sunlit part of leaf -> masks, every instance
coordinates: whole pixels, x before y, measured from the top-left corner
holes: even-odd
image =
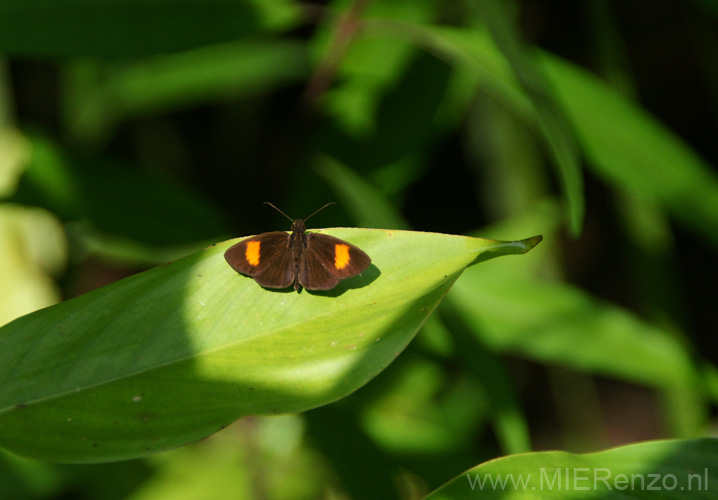
[[[555,451],[512,455],[487,462],[465,472],[427,496],[426,500],[483,498],[492,499],[547,499],[556,500],[586,498],[712,499],[715,495],[713,488],[718,480],[718,439],[698,439],[682,441],[658,441],[626,446],[592,454],[573,454]]]
[[[493,257],[528,252],[541,238],[505,242],[431,233],[335,228],[325,232],[352,242],[372,256],[372,265],[362,276],[342,282],[335,290],[323,293],[264,290],[248,277],[236,274],[226,263],[222,254],[234,241],[225,242],[180,260],[134,276],[18,320],[0,330],[0,444],[20,454],[54,461],[85,462],[130,458],[172,448],[211,434],[243,415],[294,412],[326,404],[353,392],[386,367],[405,347],[462,271],[473,263]]]

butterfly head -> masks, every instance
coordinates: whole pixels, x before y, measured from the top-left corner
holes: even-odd
[[[330,202],[326,204],[322,207],[303,220],[301,219],[297,219],[293,220],[287,215],[279,209],[269,202],[263,202],[270,206],[286,217],[288,219],[293,221],[291,228],[292,232],[303,233],[306,229],[305,221],[307,220],[320,211],[330,205],[334,204],[334,202]]]
[[[302,233],[306,230],[306,226],[304,220],[300,219],[297,219],[293,221],[291,228],[292,232],[298,233]]]

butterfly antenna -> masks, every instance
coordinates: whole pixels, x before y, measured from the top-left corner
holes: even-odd
[[[265,202],[263,203],[270,206],[283,215],[288,219],[291,221],[295,221],[294,220],[278,208],[271,203],[269,202]]]
[[[328,206],[331,205],[335,204],[335,202],[329,202],[322,207],[317,210],[309,216],[304,219],[305,222],[310,218]]]

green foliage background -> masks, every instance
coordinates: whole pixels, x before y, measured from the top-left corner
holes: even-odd
[[[542,233],[545,241],[526,256],[496,259],[467,269],[407,349],[373,381],[337,403],[296,415],[245,418],[203,442],[145,459],[98,465],[53,465],[0,452],[0,491],[12,499],[87,498],[147,500],[166,498],[420,498],[472,467],[493,458],[533,450],[598,451],[611,446],[667,437],[685,439],[710,435],[718,389],[714,324],[718,206],[717,104],[718,3],[711,1],[635,3],[596,1],[563,3],[495,0],[341,1],[316,3],[281,0],[65,0],[1,0],[0,15],[0,324],[229,238],[284,228],[288,222],[260,204],[270,200],[292,216],[303,217],[330,199],[339,203],[311,220],[313,227],[352,226],[457,233],[511,241]],[[663,450],[664,464],[705,463],[717,450],[710,440]],[[460,476],[449,488],[471,497]]]

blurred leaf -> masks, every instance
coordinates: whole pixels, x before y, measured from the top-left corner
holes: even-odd
[[[501,255],[524,253],[540,242],[540,236],[511,243],[432,233],[350,229],[326,231],[353,242],[372,255],[373,263],[362,278],[346,281],[328,293],[265,291],[250,278],[236,274],[226,263],[222,254],[234,241],[226,242],[162,267],[158,267],[20,319],[0,329],[0,444],[17,453],[53,461],[84,462],[129,458],[169,449],[211,434],[243,415],[295,412],[331,402],[360,388],[398,356],[466,266]]]
[[[556,57],[544,54],[541,61],[555,94],[576,131],[584,152],[590,159],[589,166],[616,185],[664,205],[685,224],[713,243],[718,243],[718,234],[714,229],[718,224],[718,178],[708,164],[674,134],[634,104],[614,91],[606,84],[578,67]],[[396,36],[411,40],[454,65],[476,81],[484,91],[502,103],[531,125],[538,119],[506,60],[483,31],[441,26],[424,26],[381,20],[369,20],[366,32],[371,35]]]
[[[25,137],[17,130],[13,128],[5,127],[0,126],[0,199],[4,198],[13,193],[21,176],[27,165],[30,154],[29,144]],[[0,107],[2,103],[0,100]]]
[[[60,489],[62,481],[59,473],[53,465],[19,457],[19,456],[0,450],[0,481],[3,497],[14,500],[30,500],[50,498],[56,495]]]
[[[506,7],[506,2],[493,0],[475,0],[499,48],[505,56],[517,78],[533,105],[549,150],[553,153],[557,176],[561,183],[564,197],[566,201],[568,214],[568,227],[574,236],[580,235],[585,208],[583,192],[583,182],[578,153],[574,137],[574,133],[562,110],[557,104],[553,91],[535,60],[535,54],[525,47],[514,20]]]
[[[486,416],[491,402],[486,399],[480,387],[472,377],[459,368],[449,359],[435,359],[416,344],[425,336],[424,328],[395,362],[359,391],[339,402],[308,413],[323,412],[327,421],[341,414],[345,421],[332,426],[340,430],[324,437],[340,444],[345,440],[337,438],[346,426],[352,434],[360,431],[352,429],[358,425],[364,438],[369,438],[370,445],[362,445],[371,451],[368,458],[346,457],[346,447],[336,446],[336,460],[331,455],[326,458],[332,462],[339,461],[343,449],[344,466],[353,469],[350,473],[359,478],[389,474],[395,485],[399,484],[400,498],[419,498],[459,471],[463,470],[484,456],[494,456],[484,453],[482,444],[477,445],[477,437],[486,431],[488,423]],[[352,498],[389,498],[387,493],[370,496],[351,493]],[[314,428],[321,433],[323,423],[321,419]],[[490,452],[495,454],[495,446],[489,445]],[[407,488],[414,492],[410,496]]]
[[[321,490],[324,471],[316,458],[314,450],[301,445],[304,432],[303,417],[295,414],[277,417],[254,417],[243,419],[205,440],[169,453],[152,457],[147,460],[154,467],[154,473],[127,496],[122,496],[123,500],[171,500],[181,499],[204,500],[229,500],[263,498],[278,500],[317,499]]]
[[[715,230],[718,225],[718,179],[713,168],[678,137],[635,104],[621,96],[593,75],[558,58],[547,55],[542,59],[559,96],[576,129],[592,169],[618,187],[663,205],[686,225],[717,246],[718,234]]]
[[[514,47],[515,41],[510,34],[504,33],[512,52],[515,69],[497,47],[485,30],[413,24],[383,20],[367,20],[366,33],[375,36],[395,36],[413,41],[437,57],[453,66],[467,79],[474,82],[480,89],[515,113],[541,137],[545,140],[547,148],[555,153],[560,178],[564,187],[564,198],[569,211],[569,227],[577,231],[583,216],[583,205],[582,182],[570,137],[571,131],[567,130],[560,111],[553,102],[552,92],[541,83],[542,78],[533,67],[534,62],[518,48]],[[521,73],[526,85],[532,86],[533,94],[529,94],[522,87],[517,73]],[[506,28],[499,28],[503,33]]]
[[[126,500],[130,494],[152,477],[156,469],[143,460],[131,460],[133,461],[113,462],[78,466],[54,464],[54,469],[62,474],[62,484],[65,495],[78,491],[82,491],[86,499],[117,500]],[[37,464],[42,462],[32,461]]]
[[[102,233],[83,223],[66,223],[65,228],[72,250],[73,259],[80,261],[89,257],[95,257],[107,263],[124,267],[130,270],[134,267],[147,268],[179,259],[213,244],[213,240],[195,241],[184,244],[180,243],[169,245],[145,243],[134,239]]]
[[[399,465],[384,453],[377,446],[362,430],[356,420],[356,415],[338,405],[331,405],[307,412],[305,416],[307,421],[309,433],[312,439],[312,443],[332,465],[332,469],[338,478],[342,488],[350,498],[367,498],[400,499],[394,480]]]
[[[384,37],[362,37],[359,32],[352,40],[337,69],[337,81],[322,97],[322,106],[342,131],[357,140],[367,139],[376,133],[376,113],[382,99],[389,89],[396,86],[416,55],[416,48],[406,41]],[[434,19],[441,4],[433,0],[415,0],[411,2],[370,2],[364,3],[363,19],[371,18],[392,19],[421,23],[428,22]],[[320,62],[328,57],[328,52],[337,41],[341,32],[335,26],[324,28],[321,24],[312,39],[316,59]]]
[[[446,358],[451,357],[454,352],[454,346],[450,331],[446,325],[440,320],[438,315],[434,314],[427,319],[421,330],[421,335],[418,336],[417,341],[422,348],[431,354]]]
[[[83,61],[75,64],[67,74],[65,111],[67,126],[75,136],[97,135],[101,132],[105,133],[120,121],[139,116],[236,97],[269,93],[278,87],[299,80],[309,72],[309,61],[304,44],[290,40],[244,40],[237,42],[207,46],[176,54],[157,56],[125,64],[103,64],[93,61]]]
[[[288,0],[274,0],[270,2],[255,0],[92,0],[3,0],[0,4],[0,52],[7,54],[42,57],[76,56],[129,57],[184,50],[203,45],[227,41],[268,30],[286,29],[296,23],[298,15],[295,4]]]
[[[597,453],[579,455],[556,451],[520,454],[496,459],[478,466],[455,478],[425,498],[429,500],[482,498],[543,499],[610,498],[693,499],[710,499],[715,497],[710,485],[718,481],[718,441],[714,439],[701,439],[689,441],[657,441],[621,447]]]
[[[377,189],[354,171],[343,164],[328,157],[320,158],[317,167],[317,172],[330,186],[344,206],[348,209],[359,226],[392,229],[407,229],[408,225],[390,204],[386,197],[381,194]]]
[[[480,383],[486,398],[488,407],[487,412],[490,417],[493,430],[502,450],[506,454],[527,451],[531,449],[531,443],[527,419],[520,405],[516,390],[502,362],[477,341],[476,337],[471,335],[464,325],[458,325],[449,321],[456,345],[457,357],[462,360],[466,370],[473,374],[476,380]],[[447,302],[443,310],[452,309],[452,302]]]
[[[617,198],[622,216],[619,222],[629,250],[623,253],[628,259],[625,265],[628,270],[632,289],[638,292],[639,308],[655,323],[662,326],[679,338],[684,338],[688,344],[689,336],[680,331],[680,324],[685,324],[682,312],[684,305],[684,295],[675,260],[673,234],[668,215],[662,208],[640,196],[633,196],[631,191],[618,192]],[[708,402],[705,394],[678,388],[666,388],[661,394],[664,426],[669,436],[680,438],[691,438],[701,436],[710,423]]]
[[[214,500],[236,498],[254,498],[251,471],[246,460],[249,449],[248,443],[227,440],[213,439],[200,447],[194,446],[175,451],[160,460],[154,473],[126,498],[130,500],[166,500],[182,498],[191,498],[195,500]]]
[[[167,245],[194,243],[227,234],[229,225],[222,213],[192,191],[168,180],[142,172],[130,165],[106,158],[79,159],[66,157],[51,141],[35,137],[32,141],[32,158],[30,166],[22,178],[12,201],[46,208],[66,221],[79,220],[90,224],[94,230],[107,234],[116,235],[150,244]]]
[[[365,34],[372,36],[384,36],[410,40],[460,71],[483,91],[512,110],[531,124],[535,125],[535,110],[525,93],[521,88],[516,76],[506,58],[498,49],[486,30],[474,27],[470,29],[446,26],[424,25],[390,21],[382,19],[365,20]]]
[[[563,284],[544,282],[513,276],[504,267],[488,265],[467,270],[463,279],[454,286],[451,293],[452,304],[456,305],[467,323],[481,340],[492,348],[504,352],[518,353],[541,362],[560,363],[577,369],[621,378],[636,383],[659,387],[698,388],[700,382],[690,355],[674,337],[658,328],[642,321],[626,310],[591,297],[581,290]]]
[[[481,421],[480,417],[489,403],[479,396],[481,388],[468,376],[450,376],[437,364],[423,357],[414,356],[404,361],[402,366],[391,379],[382,379],[385,385],[381,392],[363,412],[361,421],[368,434],[386,450],[391,450],[394,454],[425,455],[455,452],[466,447]]]
[[[442,62],[427,54],[419,54],[411,62],[400,79],[390,88],[385,90],[375,104],[376,108],[373,113],[373,130],[368,134],[358,137],[352,136],[340,127],[329,129],[322,137],[321,148],[328,154],[354,168],[375,168],[393,163],[422,149],[426,150],[433,142],[434,119],[445,93],[450,74],[449,68]]]
[[[537,208],[537,202],[552,192],[553,181],[544,167],[545,161],[540,140],[530,129],[509,110],[484,95],[478,95],[465,110],[465,132],[464,149],[469,160],[480,176],[481,204],[489,220],[496,221],[505,219]]]
[[[600,300],[581,290],[561,283],[542,282],[531,276],[559,276],[561,271],[556,271],[556,238],[551,236],[558,228],[557,205],[550,203],[536,206],[521,216],[516,216],[481,231],[482,236],[503,239],[510,238],[512,234],[538,231],[548,235],[547,242],[511,267],[502,266],[500,260],[483,266],[478,275],[473,268],[465,274],[474,278],[463,280],[452,289],[444,306],[451,306],[455,297],[467,283],[481,283],[482,289],[493,291],[490,300],[499,300],[502,304],[484,302],[481,293],[472,296],[476,301],[459,308],[479,340],[500,352],[518,354],[541,363],[558,363],[591,373],[596,373],[662,389],[664,395],[682,403],[667,406],[666,417],[679,416],[685,420],[680,427],[673,427],[673,436],[693,437],[705,431],[706,403],[710,398],[716,401],[715,368],[696,359],[691,347],[679,337],[673,329],[643,320],[630,311]],[[505,303],[500,297],[510,289],[532,290],[536,293],[514,294]],[[466,300],[473,292],[464,290]],[[559,346],[563,341],[567,344],[565,350]],[[575,375],[570,381],[575,385]]]
[[[0,203],[0,325],[36,310],[54,304],[60,300],[60,294],[51,275],[56,274],[65,266],[67,255],[67,243],[60,223],[55,217],[44,210],[17,206],[12,204]]]

